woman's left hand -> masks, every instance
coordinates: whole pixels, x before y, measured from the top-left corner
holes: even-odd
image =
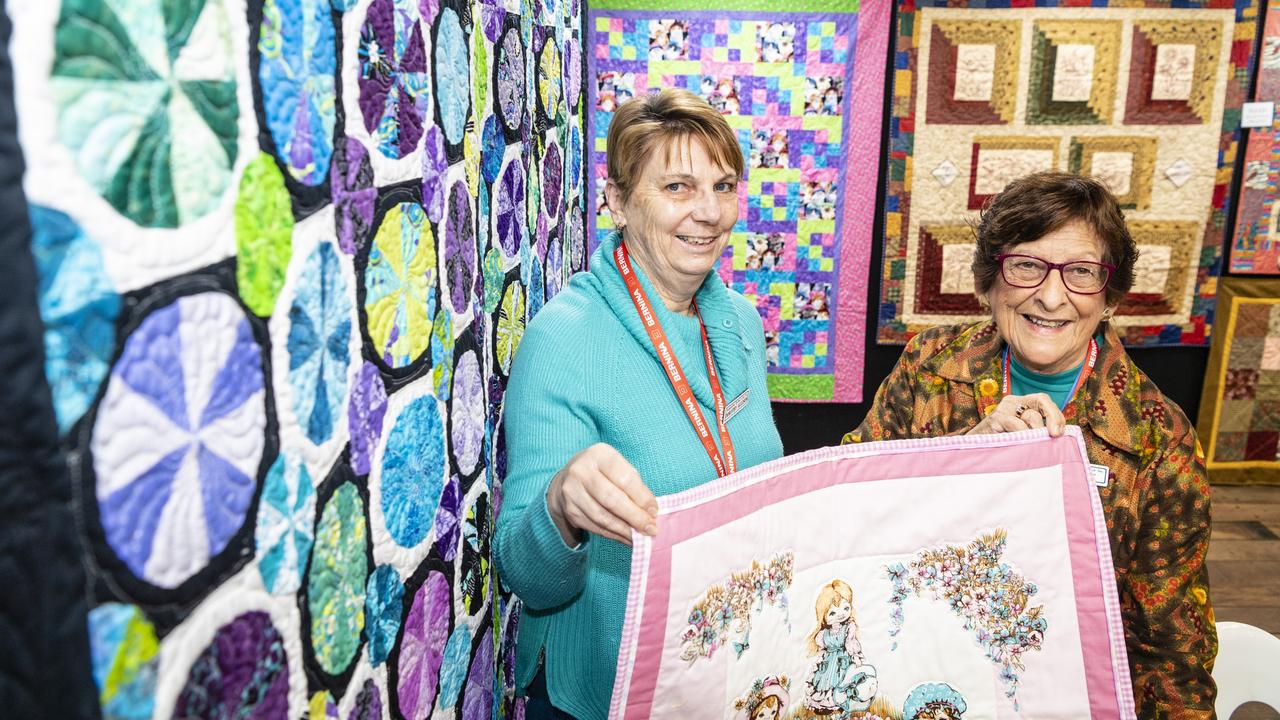
[[[1061,436],[1065,430],[1066,420],[1061,410],[1046,393],[1038,393],[1022,396],[1009,395],[1003,398],[993,411],[971,430],[966,434],[991,434],[1047,427],[1051,437]]]

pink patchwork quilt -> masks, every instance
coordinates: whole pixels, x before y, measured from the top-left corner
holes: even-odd
[[[1044,431],[866,444],[819,450],[775,461],[662,500],[657,537],[637,536],[611,718],[880,718],[887,720],[1010,718],[1133,718],[1134,709],[1109,545],[1096,483],[1105,482],[1105,473],[1091,469],[1077,429],[1051,439]]]

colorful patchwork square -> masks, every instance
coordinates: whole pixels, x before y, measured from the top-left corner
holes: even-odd
[[[1031,173],[1058,168],[1059,141],[1055,138],[1021,137],[980,137],[974,139],[971,156],[968,209],[979,210],[1010,182]]]
[[[877,340],[902,344],[918,331],[934,325],[976,321],[987,315],[969,301],[961,275],[965,249],[939,240],[937,228],[972,224],[984,206],[1013,180],[1048,169],[1095,175],[1117,195],[1143,250],[1134,291],[1111,322],[1128,346],[1205,345],[1209,340],[1225,216],[1239,132],[1239,112],[1248,84],[1257,29],[1257,0],[1189,0],[1172,4],[1158,0],[1041,0],[1031,4],[1005,0],[922,0],[900,7],[892,63],[884,237]],[[1272,250],[1266,238],[1280,219],[1280,210],[1263,188],[1250,199],[1255,241],[1243,238],[1237,245],[1242,265],[1260,265],[1269,252],[1280,272],[1280,246]],[[1254,186],[1280,187],[1280,150],[1274,167],[1268,154],[1249,158]],[[1275,63],[1280,69],[1280,26]]]
[[[598,189],[605,177],[607,128],[623,99],[664,87],[682,87],[700,95],[724,115],[737,136],[747,167],[740,191],[738,220],[718,269],[724,281],[756,304],[768,335],[770,396],[786,400],[860,400],[865,312],[864,297],[878,170],[878,137],[865,131],[879,127],[890,4],[881,0],[847,4],[847,10],[833,11],[829,0],[798,0],[781,11],[677,11],[669,0],[603,0],[591,4],[588,26],[589,89],[596,93],[589,134],[593,139],[590,180]],[[594,244],[614,230],[604,206],[598,203],[590,235]],[[633,60],[621,51],[628,46],[640,50]]]
[[[1071,140],[1069,170],[1074,173],[1092,176],[1102,181],[1115,196],[1123,209],[1147,210],[1150,206],[1158,141],[1155,137],[1133,136],[1105,136],[1101,137],[1076,137]]]
[[[1125,120],[1126,124],[1197,124],[1210,122],[1214,105],[1213,99],[1224,32],[1222,23],[1210,21],[1198,22],[1165,21],[1136,23],[1133,30]]]
[[[932,26],[930,53],[930,82],[927,95],[926,121],[933,124],[1005,124],[1012,121],[1016,103],[1021,25],[1016,22],[940,22]]]
[[[1135,282],[1118,309],[1117,316],[1159,318],[1182,317],[1189,313],[1191,280],[1196,275],[1200,252],[1200,229],[1196,223],[1181,221],[1131,221],[1126,224],[1139,251],[1139,258],[1134,270]]]
[[[971,266],[976,244],[973,230],[966,225],[920,227],[918,261],[915,290],[916,306],[923,314],[979,314],[982,310],[974,293],[973,275]]]
[[[1060,21],[1047,20],[1034,23],[1027,107],[1027,121],[1031,124],[1107,124],[1111,122],[1117,84],[1122,25],[1120,21]]]
[[[1210,480],[1215,482],[1280,484],[1280,310],[1280,280],[1240,278],[1223,278],[1219,286],[1219,331],[1214,334],[1201,402],[1197,428],[1205,449]]]

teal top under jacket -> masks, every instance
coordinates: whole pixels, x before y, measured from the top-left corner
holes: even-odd
[[[611,256],[619,241],[615,233],[591,257],[589,270],[580,273],[530,321],[514,361],[503,409],[509,463],[492,552],[500,578],[524,603],[517,648],[516,685],[523,690],[536,674],[540,654],[544,656],[548,692],[553,705],[583,720],[607,717],[612,692],[630,574],[631,548],[592,534],[577,548],[565,544],[547,510],[546,494],[551,478],[578,452],[597,442],[612,445],[635,467],[649,488],[659,496],[687,490],[716,478],[715,468],[678,402]],[[727,403],[749,392],[745,406],[726,421],[741,470],[782,456],[782,445],[772,415],[766,383],[766,361],[762,322],[752,303],[726,286],[713,270],[696,295]],[[668,311],[639,266],[635,268],[708,422],[714,423],[714,408],[697,319]]]
[[[1061,410],[1071,399],[1071,393],[1084,364],[1059,373],[1046,374],[1027,369],[1011,355],[1010,369],[1011,395],[1026,395],[1038,393],[1046,393]]]

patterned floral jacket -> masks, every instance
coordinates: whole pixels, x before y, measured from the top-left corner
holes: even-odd
[[[1090,461],[1110,467],[1110,483],[1099,490],[1107,519],[1120,598],[1138,718],[1212,718],[1216,689],[1210,673],[1218,647],[1205,564],[1210,532],[1210,500],[1203,455],[1190,421],[1131,361],[1113,331],[1107,330],[1096,368],[1064,411],[1067,421],[1081,427]],[[1003,341],[992,321],[973,325],[934,327],[915,336],[879,390],[864,423],[844,437],[844,443],[959,434],[973,427],[1001,401]]]

